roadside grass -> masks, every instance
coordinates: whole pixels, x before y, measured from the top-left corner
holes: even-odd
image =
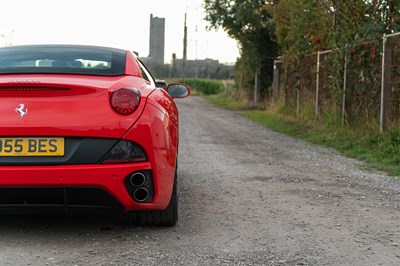
[[[234,100],[221,94],[217,94],[213,95],[207,95],[206,98],[209,102],[217,106],[225,108],[232,110],[244,110],[245,108],[243,103]]]
[[[359,159],[365,161],[370,168],[387,172],[391,176],[400,177],[400,129],[396,128],[390,129],[387,133],[381,134],[377,125],[372,125],[368,127],[355,125],[341,127],[339,119],[331,115],[327,115],[328,119],[324,123],[305,117],[296,117],[278,108],[273,106],[265,110],[250,109],[246,108],[244,104],[236,101],[221,94],[215,95],[205,96],[208,101],[218,106],[238,111],[246,117],[275,131],[282,133],[320,145],[336,149],[346,156]]]

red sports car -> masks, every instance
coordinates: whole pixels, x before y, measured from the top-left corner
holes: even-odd
[[[177,157],[178,151],[178,110],[172,98],[186,98],[191,92],[185,84],[169,84],[166,89],[157,88],[153,77],[136,56],[130,51],[105,47],[70,45],[26,45],[0,48],[0,211],[57,210],[69,213],[80,210],[97,209],[116,210],[121,213],[133,213],[140,224],[172,226],[178,221]]]

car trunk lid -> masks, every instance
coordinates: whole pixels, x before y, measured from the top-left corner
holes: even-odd
[[[142,79],[130,76],[107,77],[80,75],[24,75],[23,79],[20,75],[0,75],[0,136],[79,136],[121,138],[139,117],[145,105],[147,95],[152,91]],[[141,92],[141,98],[139,106],[133,114],[125,116],[115,113],[110,104],[110,98],[113,91],[125,87],[132,87],[132,83]]]

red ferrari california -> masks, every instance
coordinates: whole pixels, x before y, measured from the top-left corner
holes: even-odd
[[[140,224],[173,226],[178,221],[178,186],[177,182],[178,134],[178,112],[173,98],[186,98],[191,92],[185,84],[169,84],[165,90],[158,88],[151,74],[132,52],[120,49],[92,46],[66,45],[26,45],[0,48],[0,211],[12,212],[45,210],[60,211],[68,213],[92,210],[112,210],[125,214],[134,214]]]

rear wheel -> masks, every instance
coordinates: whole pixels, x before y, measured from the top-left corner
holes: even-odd
[[[178,185],[177,174],[175,174],[175,178],[174,182],[172,195],[169,203],[166,209],[161,211],[145,211],[136,213],[136,218],[137,222],[141,225],[154,226],[173,226],[177,223],[178,219]]]

